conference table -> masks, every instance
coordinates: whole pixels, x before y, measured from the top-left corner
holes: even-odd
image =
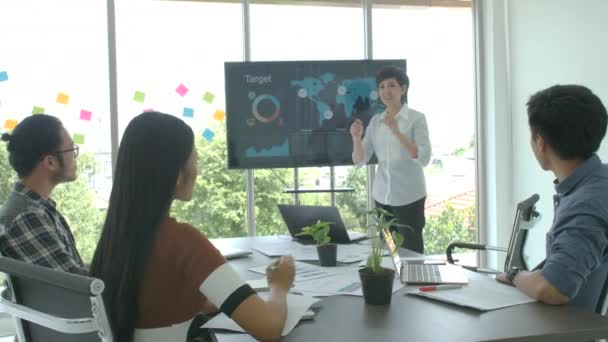
[[[536,302],[485,312],[405,294],[414,289],[407,286],[393,294],[392,304],[384,306],[365,305],[362,297],[350,296],[332,296],[323,298],[313,320],[300,322],[282,341],[453,341],[586,341],[608,337],[608,317],[581,310],[571,305],[554,306]],[[213,244],[221,250],[225,248],[235,248],[252,250],[253,254],[247,257],[229,260],[231,264],[245,280],[261,278],[259,274],[248,271],[248,268],[270,264],[272,259],[252,249],[285,240],[285,237],[271,237],[256,237],[213,239]],[[241,342],[256,341],[252,337],[246,334],[215,332],[215,338],[220,342]],[[412,251],[402,249],[402,257],[421,256]],[[469,279],[488,276],[466,270]]]

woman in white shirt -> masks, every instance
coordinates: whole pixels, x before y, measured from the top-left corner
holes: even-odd
[[[398,227],[394,229],[399,231],[405,238],[402,247],[421,253],[424,252],[422,230],[425,224],[424,205],[427,196],[423,168],[430,162],[431,150],[428,128],[424,114],[410,108],[405,101],[410,82],[404,71],[396,67],[390,66],[382,69],[376,77],[379,95],[386,108],[384,112],[377,114],[371,119],[363,137],[364,129],[362,121],[357,118],[350,127],[353,143],[353,162],[358,166],[366,164],[375,152],[378,160],[378,166],[373,185],[373,195],[377,207],[381,207],[394,215],[398,222],[411,228]]]

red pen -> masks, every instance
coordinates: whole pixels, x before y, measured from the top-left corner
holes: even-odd
[[[440,290],[457,289],[462,288],[462,285],[436,285],[432,286],[427,286],[421,287],[417,290],[424,292],[436,291]]]

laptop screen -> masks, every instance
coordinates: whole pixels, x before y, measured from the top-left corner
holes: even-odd
[[[278,209],[285,222],[290,233],[294,238],[301,232],[303,228],[312,225],[320,220],[331,223],[331,229],[329,233],[332,243],[349,243],[350,239],[347,232],[338,210],[336,207],[328,206],[287,205],[283,204],[279,204]]]
[[[385,241],[388,247],[390,255],[393,261],[396,271],[400,277],[401,273],[402,263],[400,256],[398,252],[398,247],[397,247],[389,228],[383,228],[382,232]]]

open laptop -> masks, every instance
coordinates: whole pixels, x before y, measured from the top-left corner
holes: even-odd
[[[382,232],[387,245],[396,270],[402,283],[407,284],[467,284],[468,280],[464,271],[461,267],[450,265],[427,264],[418,262],[410,263],[403,263],[398,252],[398,248],[388,227]]]
[[[348,243],[361,240],[367,238],[367,234],[349,231],[347,231],[337,208],[332,206],[316,206],[294,205],[285,205],[279,204],[278,209],[286,224],[291,236],[303,242],[312,242],[311,236],[296,236],[303,228],[311,225],[320,220],[332,223],[329,234],[332,243]]]

